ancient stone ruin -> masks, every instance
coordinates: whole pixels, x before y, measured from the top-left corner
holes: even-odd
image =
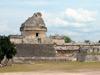
[[[45,43],[46,36],[47,28],[45,25],[44,20],[42,18],[42,14],[39,12],[36,13],[35,12],[33,16],[28,18],[24,23],[23,22],[20,28],[21,34],[22,35],[11,35],[11,41],[14,43],[18,43],[16,44],[21,43],[35,44],[41,43]]]
[[[100,57],[99,59],[100,53],[100,44],[95,44],[79,43],[81,44],[75,43],[65,43],[64,40],[64,36],[62,36],[56,35],[47,37],[46,32],[47,32],[47,28],[45,23],[42,17],[42,14],[39,12],[35,13],[34,13],[32,17],[30,17],[23,23],[21,25],[20,29],[21,35],[10,35],[10,41],[16,45],[17,53],[16,57],[19,58],[21,57],[23,59],[27,58],[32,59],[41,59],[45,60],[43,59],[56,60],[64,60],[75,61],[79,60],[80,61],[91,60],[95,60],[100,61]]]

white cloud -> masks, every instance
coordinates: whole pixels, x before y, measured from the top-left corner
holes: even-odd
[[[82,32],[83,33],[87,33],[93,31],[93,28],[84,27],[82,28],[76,29],[77,31],[81,33]]]
[[[57,13],[59,14],[54,13],[50,13],[49,11],[49,13],[45,12],[42,12],[43,16],[44,21],[45,19],[45,23],[46,23],[48,27],[65,27],[69,25],[69,22],[68,21],[63,19],[62,16],[61,12]]]
[[[48,33],[51,34],[57,34],[55,33],[59,34],[64,35],[62,34],[69,36],[74,40],[81,40],[86,39],[90,39],[94,40],[90,37],[95,37],[93,33],[92,35],[92,32],[96,33],[96,32],[100,31],[99,28],[100,26],[96,23],[97,21],[97,13],[98,15],[97,11],[95,11],[84,9],[79,9],[81,8],[77,9],[68,9],[70,8],[66,9],[67,10],[63,11],[56,13],[48,12],[50,13],[44,12],[43,13],[43,17],[49,30]],[[98,35],[100,35],[99,33]],[[88,36],[89,35],[91,36]],[[85,36],[87,37],[84,37]]]
[[[69,16],[77,16],[77,12],[73,9],[69,8],[67,10],[66,8],[65,14]]]
[[[47,22],[48,26],[61,27],[63,27],[68,25],[68,22],[58,17],[55,18],[51,19],[50,18]]]
[[[90,11],[85,9],[79,8],[81,9],[76,9],[68,8],[67,10],[66,8],[65,14],[68,18],[73,19],[74,22],[80,22],[78,23],[82,22],[84,23],[91,22],[92,22],[96,20],[96,16],[97,12],[95,11]]]
[[[80,33],[71,31],[67,31],[67,35],[72,36],[76,36],[80,35]]]
[[[79,9],[75,9],[67,8],[66,10],[62,12],[58,12],[57,14],[55,13],[44,13],[44,17],[48,26],[53,26],[58,27],[56,26],[60,27],[62,26],[65,27],[69,26],[78,27],[87,27],[88,25],[92,25],[90,24],[96,21],[96,19],[97,11],[92,11],[80,8]]]

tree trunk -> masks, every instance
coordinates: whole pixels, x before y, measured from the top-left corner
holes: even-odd
[[[2,60],[0,58],[0,67],[3,67]]]
[[[9,61],[10,60],[6,58],[5,62],[5,66],[7,66]]]
[[[0,65],[1,63],[1,58],[0,60]]]
[[[7,64],[9,60],[5,57],[4,58],[2,62],[2,65],[5,66],[7,66]]]

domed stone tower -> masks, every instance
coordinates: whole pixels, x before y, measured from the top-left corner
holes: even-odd
[[[43,43],[45,38],[46,38],[47,27],[46,27],[43,19],[42,18],[42,14],[39,12],[35,13],[34,13],[32,17],[30,17],[22,24],[20,28],[21,34],[23,37],[23,42],[26,43]]]

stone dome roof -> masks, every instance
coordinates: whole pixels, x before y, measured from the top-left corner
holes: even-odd
[[[44,27],[45,29],[45,24],[43,19],[42,18],[42,14],[39,12],[35,13],[34,12],[33,16],[28,18],[21,26],[20,31],[21,31],[25,28],[40,27]]]

